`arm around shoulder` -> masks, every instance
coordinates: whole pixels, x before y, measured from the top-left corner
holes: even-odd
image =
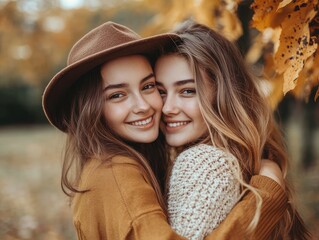
[[[248,192],[244,197],[232,210],[220,226],[205,238],[206,240],[221,239],[219,240],[228,239],[267,239],[270,235],[276,223],[280,220],[287,208],[288,204],[288,199],[286,194],[282,187],[275,181],[268,177],[257,175],[252,177],[250,184],[251,185],[259,190],[263,201],[262,205],[260,218],[256,228],[252,234],[247,234],[247,229],[255,214],[256,208],[256,200],[254,195],[252,192]]]

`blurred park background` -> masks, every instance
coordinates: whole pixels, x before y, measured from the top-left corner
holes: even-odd
[[[0,0],[0,236],[1,240],[26,239],[75,239],[68,200],[63,194],[60,187],[61,154],[65,136],[47,123],[41,107],[41,96],[45,86],[55,73],[65,66],[69,49],[82,35],[104,22],[110,20],[127,26],[145,36],[170,30],[183,19],[192,18],[217,30],[231,40],[237,43],[246,59],[256,75],[264,80],[264,89],[268,94],[276,116],[282,127],[291,159],[289,177],[295,186],[297,204],[301,214],[315,239],[319,239],[319,103],[318,96],[319,66],[319,52],[318,47],[319,25],[318,0],[285,1],[209,0],[47,0]]]

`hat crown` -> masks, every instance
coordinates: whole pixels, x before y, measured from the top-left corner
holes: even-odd
[[[138,34],[122,25],[117,24],[112,22],[107,22],[102,25],[98,27],[91,31],[83,37],[74,45],[69,54],[67,62],[67,65],[70,65],[81,60],[105,50],[115,48],[113,47],[118,47],[123,44],[141,39],[142,38]]]

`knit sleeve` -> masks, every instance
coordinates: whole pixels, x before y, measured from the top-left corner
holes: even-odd
[[[189,239],[202,239],[222,222],[240,197],[240,185],[236,176],[238,175],[238,165],[236,159],[231,155],[217,148],[207,145],[201,144],[188,149],[180,154],[175,161],[169,182],[168,201],[168,209],[170,224],[176,232]]]

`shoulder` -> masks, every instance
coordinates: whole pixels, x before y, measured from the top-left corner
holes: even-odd
[[[140,165],[136,160],[130,157],[119,155],[115,156],[111,159],[112,164],[113,163],[126,164],[138,166]]]
[[[120,210],[120,208],[128,212],[132,219],[134,219],[146,213],[154,211],[161,211],[155,192],[142,167],[137,161],[132,158],[121,156],[116,156],[106,163],[94,159],[89,161],[82,174],[81,177],[82,186],[86,186],[89,191],[87,197],[105,206],[102,208],[107,208],[109,212],[115,212]]]
[[[131,178],[138,178],[144,179],[144,174],[142,170],[142,166],[134,159],[129,157],[123,156],[115,156],[111,159],[106,161],[95,159],[90,159],[86,164],[82,172],[81,176],[81,180],[84,180],[92,186],[106,188],[105,181],[109,183],[116,181],[121,183],[122,181],[126,182],[131,180]]]

